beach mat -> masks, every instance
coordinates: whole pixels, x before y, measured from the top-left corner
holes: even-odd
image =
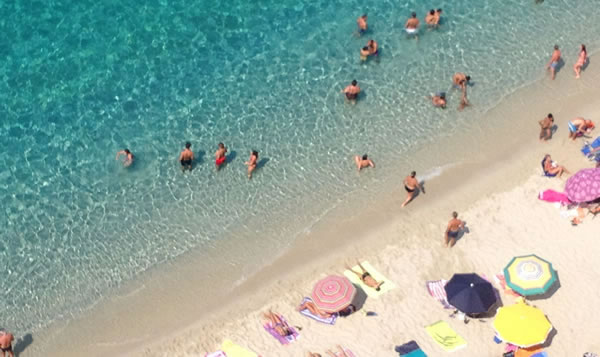
[[[443,321],[439,321],[435,323],[425,327],[427,332],[439,346],[447,352],[453,352],[462,348],[466,347],[467,342],[450,327],[447,322]]]
[[[300,311],[301,314],[305,316],[313,319],[319,322],[331,325],[334,325],[339,315],[338,313],[333,314],[330,318],[325,319],[319,316],[314,315],[307,309],[305,309]],[[301,304],[308,301],[312,301],[310,298],[306,297],[303,299]]]
[[[448,280],[441,279],[436,281],[427,281],[426,286],[429,294],[441,303],[445,309],[454,309],[448,302],[446,292],[444,288]]]
[[[423,352],[418,344],[414,340],[409,342],[402,345],[398,346],[395,347],[395,351],[399,353],[399,356],[404,357],[427,357],[427,355]]]
[[[275,330],[274,326],[270,323],[263,325],[266,331],[279,341],[282,345],[286,345],[294,341],[299,338],[299,334],[293,327],[289,326],[287,322],[283,316],[279,315],[279,317],[283,323],[292,333],[292,335],[282,336]]]
[[[356,274],[346,269],[343,273],[351,282],[360,286],[364,290],[368,297],[377,298],[383,294],[395,288],[395,284],[380,273],[379,273],[369,262],[365,261],[360,263],[369,273],[376,281],[384,281],[384,283],[380,286],[380,290],[378,291],[364,284]],[[358,265],[355,265],[351,270],[358,271],[362,271]]]
[[[234,343],[230,339],[225,339],[222,344],[221,348],[225,353],[227,357],[259,357],[256,353],[250,351]]]

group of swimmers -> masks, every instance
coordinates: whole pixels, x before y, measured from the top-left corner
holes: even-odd
[[[191,143],[186,141],[185,147],[180,154],[178,160],[181,165],[182,172],[191,171],[193,162],[195,158],[194,152],[191,149]],[[215,153],[215,166],[218,171],[227,161],[227,156],[226,158],[227,149],[221,141]],[[247,176],[251,180],[253,171],[257,168],[258,160],[258,151],[252,149],[249,159],[244,163],[247,167]],[[132,165],[134,160],[134,155],[128,148],[117,152],[115,160],[119,160],[122,154],[125,158],[123,162],[123,166],[128,167]]]

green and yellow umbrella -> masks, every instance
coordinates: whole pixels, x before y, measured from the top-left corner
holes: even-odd
[[[522,256],[514,257],[504,269],[504,273],[506,282],[509,287],[520,294],[525,296],[543,294],[554,284],[557,279],[556,271],[553,268],[551,263],[535,255]]]
[[[493,324],[495,330],[501,340],[523,348],[531,347],[544,343],[548,335],[553,328],[542,311],[523,302],[507,306],[498,308]]]

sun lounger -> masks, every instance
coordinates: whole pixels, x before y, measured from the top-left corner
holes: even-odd
[[[395,346],[395,351],[399,353],[399,356],[404,357],[427,357],[427,356],[421,349],[417,343],[414,340],[400,346]]]
[[[369,263],[369,262],[365,261],[360,263],[369,273],[376,281],[385,281],[380,287],[379,291],[373,288],[368,286],[354,273],[352,271],[346,270],[343,273],[351,282],[360,286],[370,298],[377,298],[387,292],[395,288],[395,284],[380,273]],[[352,266],[352,270],[359,272],[361,271],[360,267],[357,265],[353,267]]]
[[[439,321],[431,325],[425,327],[427,332],[439,346],[447,352],[453,352],[462,348],[466,347],[467,343],[463,338],[459,335],[444,321]]]
[[[301,314],[308,317],[313,319],[319,322],[327,324],[334,325],[339,315],[338,313],[333,314],[331,317],[327,318],[323,318],[319,316],[315,315],[314,315],[307,309],[305,309],[300,311]],[[309,297],[305,297],[302,302],[303,303],[308,301],[312,301]]]
[[[494,278],[496,282],[502,289],[506,294],[516,297],[521,297],[521,295],[516,292],[508,287],[506,284],[505,278],[503,273],[502,272],[500,273],[495,275]]]
[[[289,329],[293,333],[286,336],[281,336],[276,330],[274,325],[270,322],[264,325],[263,326],[268,333],[269,333],[283,345],[286,345],[298,339],[299,334],[293,327],[289,326],[287,322],[283,316],[279,316],[285,327]]]
[[[446,293],[444,287],[448,281],[443,279],[442,280],[432,281],[427,281],[426,286],[430,295],[440,302],[444,307],[446,309],[454,309],[448,302]]]
[[[227,339],[223,341],[221,348],[224,352],[227,357],[259,357],[256,353],[250,351],[234,343],[231,340]]]

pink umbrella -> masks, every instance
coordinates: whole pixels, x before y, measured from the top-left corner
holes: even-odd
[[[582,169],[568,179],[565,187],[565,191],[569,199],[570,200],[577,203],[592,201],[599,197],[600,197],[600,168],[591,168],[587,169]]]
[[[331,275],[316,283],[312,292],[311,297],[316,306],[323,311],[330,313],[338,312],[350,305],[356,293],[356,290],[354,286],[347,278],[342,276]]]

